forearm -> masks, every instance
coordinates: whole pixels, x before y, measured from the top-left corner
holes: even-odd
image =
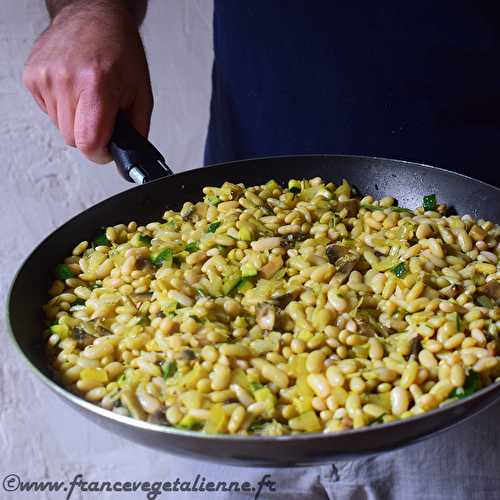
[[[109,12],[109,9],[126,11],[135,22],[137,26],[140,26],[145,16],[147,8],[148,0],[45,0],[48,13],[53,20],[65,7],[74,8],[101,10]]]

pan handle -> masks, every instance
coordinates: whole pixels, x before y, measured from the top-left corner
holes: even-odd
[[[173,171],[168,167],[163,156],[152,143],[138,132],[129,122],[122,111],[119,111],[116,118],[115,127],[109,145],[109,149],[113,158],[121,175],[125,180],[139,184],[143,184],[150,181],[173,175]]]

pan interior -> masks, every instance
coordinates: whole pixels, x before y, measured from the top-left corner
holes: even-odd
[[[8,304],[9,318],[15,341],[33,366],[45,375],[50,377],[41,334],[43,321],[42,306],[46,301],[54,267],[69,253],[76,243],[85,239],[92,239],[106,226],[132,221],[142,223],[159,220],[167,208],[179,209],[185,201],[197,201],[201,199],[203,186],[219,186],[226,181],[237,183],[242,182],[249,186],[264,183],[273,178],[282,184],[291,179],[310,178],[318,176],[338,184],[345,178],[363,195],[370,194],[377,198],[392,196],[397,199],[400,206],[411,208],[421,205],[423,196],[435,193],[440,203],[445,203],[457,212],[500,222],[500,189],[470,178],[432,167],[402,161],[363,157],[318,155],[311,156],[278,157],[235,162],[189,171],[128,190],[98,204],[70,220],[45,239],[28,258],[21,268],[12,287]]]

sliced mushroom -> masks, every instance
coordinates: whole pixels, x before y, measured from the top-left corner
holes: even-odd
[[[273,330],[276,318],[276,312],[274,306],[270,304],[259,304],[256,309],[256,319],[257,323],[263,330],[267,330],[269,331]]]
[[[453,284],[449,286],[440,290],[440,293],[449,298],[454,298],[460,294],[463,290],[462,286],[457,284]]]
[[[377,332],[373,326],[367,320],[363,319],[357,319],[355,320],[358,326],[358,332],[362,335],[369,337],[377,336]]]
[[[287,235],[281,239],[280,246],[287,249],[289,248],[293,248],[294,247],[296,242],[299,242],[304,241],[310,238],[312,236],[308,233],[300,232],[295,232],[297,233],[292,233]]]
[[[411,341],[411,356],[415,358],[417,357],[419,353],[422,349],[421,340],[421,336],[417,334],[417,335],[412,338]]]
[[[196,355],[194,351],[190,349],[184,349],[181,353],[179,357],[179,359],[184,360],[191,361],[195,359],[196,359]]]
[[[360,256],[356,253],[351,251],[338,259],[335,263],[336,273],[334,277],[335,282],[340,285],[344,283],[347,279],[352,271],[356,266],[360,258]]]
[[[351,199],[344,201],[338,202],[337,205],[337,210],[341,211],[341,210],[345,209],[347,210],[346,217],[350,218],[352,217],[356,217],[358,213],[359,209],[360,203],[358,199],[354,198],[355,199]]]
[[[90,335],[83,329],[79,327],[75,327],[72,331],[72,336],[77,342],[79,348],[82,349],[90,345],[92,345],[95,339],[96,338],[91,335]]]
[[[286,332],[293,331],[294,326],[294,322],[288,313],[282,311],[278,311],[276,315],[275,325],[274,326],[274,330],[280,332]]]
[[[136,269],[139,270],[148,269],[153,270],[154,268],[150,260],[143,257],[139,257],[136,261]]]
[[[112,332],[101,324],[99,320],[86,321],[81,323],[81,327],[87,335],[89,335],[95,338],[100,337],[111,334]]]
[[[165,413],[166,409],[163,405],[162,407],[153,413],[149,415],[147,421],[150,423],[158,425],[170,426],[170,423],[167,421]]]
[[[273,304],[277,306],[278,308],[283,309],[291,302],[297,299],[300,295],[302,291],[300,288],[298,288],[282,295],[273,296],[272,299]]]
[[[131,297],[132,301],[133,300],[136,305],[148,301],[152,298],[153,294],[152,292],[147,292],[149,293],[132,294]]]
[[[193,204],[186,203],[182,209],[180,213],[183,220],[186,221],[190,220],[191,217],[195,210],[195,208]]]
[[[326,254],[331,264],[336,264],[337,260],[346,255],[349,253],[349,248],[346,247],[341,245],[335,244],[331,244],[326,247]]]
[[[500,282],[496,280],[491,280],[486,284],[478,289],[480,292],[496,302],[497,305],[500,305]]]
[[[265,279],[270,279],[283,265],[283,259],[279,256],[271,260],[262,267],[259,272],[261,276]]]

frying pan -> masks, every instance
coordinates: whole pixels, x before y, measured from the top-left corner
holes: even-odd
[[[211,461],[250,466],[293,466],[356,458],[405,446],[424,439],[464,421],[500,399],[500,383],[493,384],[466,398],[413,418],[332,434],[308,434],[278,437],[250,437],[227,435],[211,435],[147,423],[118,415],[75,396],[52,380],[42,342],[42,306],[47,300],[47,292],[52,279],[52,269],[68,255],[76,242],[94,237],[99,228],[132,220],[142,223],[160,219],[166,209],[179,209],[185,200],[199,200],[202,188],[207,185],[219,185],[226,181],[250,185],[261,184],[272,178],[283,184],[290,178],[320,177],[338,183],[345,177],[363,194],[371,194],[378,198],[390,195],[398,199],[401,206],[412,207],[419,206],[424,195],[437,192],[438,199],[460,213],[500,222],[500,189],[468,177],[430,166],[403,161],[371,157],[326,155],[269,157],[225,163],[172,175],[161,154],[120,116],[109,148],[122,174],[129,181],[148,182],[107,199],[68,221],[41,242],[22,265],[13,282],[8,300],[8,314],[12,339],[27,365],[45,384],[68,404],[103,427],[142,444],[172,453]]]

